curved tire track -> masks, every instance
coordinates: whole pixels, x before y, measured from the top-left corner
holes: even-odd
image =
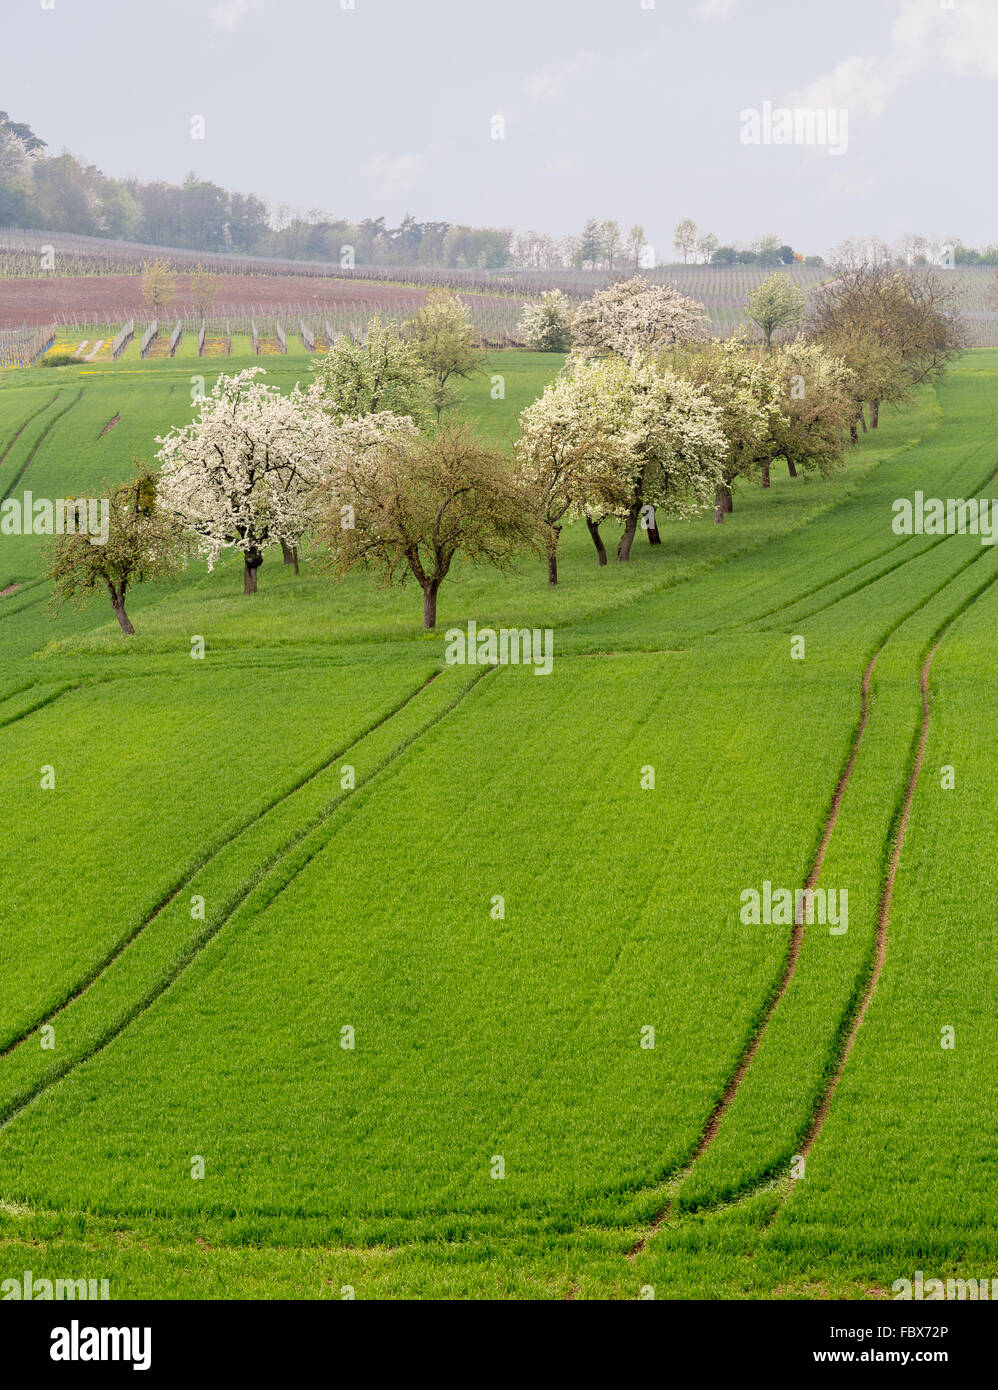
[[[881,893],[871,958],[865,966],[866,984],[846,1008],[836,1038],[843,1038],[830,1077],[822,1089],[813,1114],[797,1149],[805,1159],[811,1152],[824,1127],[842,1075],[882,973],[888,950],[890,911],[907,828],[927,745],[931,716],[930,674],[934,656],[951,627],[998,581],[998,573],[984,582],[940,624],[931,638],[920,669],[921,720],[914,747],[914,755],[893,831],[889,837],[890,853]],[[781,1191],[780,1201],[765,1225],[770,1226],[796,1187],[797,1178],[791,1175],[774,1179],[773,1174],[764,1174],[734,1195],[700,1205],[691,1216],[736,1206],[775,1186]],[[726,1107],[722,1102],[709,1122],[695,1157],[671,1182],[678,1189],[718,1129]],[[634,1259],[674,1213],[671,1199],[645,1235],[633,1247],[628,1256]],[[897,626],[879,647],[866,671],[872,677],[874,662]],[[734,1077],[729,1086],[732,1099],[737,1087]],[[747,1068],[747,1063],[736,1076],[739,1083]],[[968,566],[962,566],[952,578],[958,577]],[[984,551],[970,563],[984,557]],[[938,589],[924,600],[929,602]]]
[[[883,890],[875,942],[875,957],[866,991],[862,995],[851,1023],[848,1008],[844,1024],[848,1036],[829,1087],[819,1101],[817,1111],[800,1152],[806,1157],[824,1122],[833,1093],[869,1001],[875,989],[886,952],[887,923],[896,872],[928,732],[928,706],[927,683],[932,658],[945,633],[970,606],[998,580],[998,574],[987,580],[943,622],[934,636],[922,672],[923,723],[918,752],[903,802],[897,840],[892,851],[892,867]],[[718,1132],[725,1114],[734,1100],[765,1035],[768,1025],[795,974],[803,939],[802,903],[796,914],[783,970],[721,1097],[710,1114],[693,1153],[683,1168],[669,1179],[667,1185],[675,1190],[654,1220],[647,1233],[630,1249],[629,1258],[635,1258],[673,1213],[674,1196]],[[814,889],[855,764],[868,719],[870,689],[877,660],[885,647],[902,626],[973,565],[985,558],[989,552],[983,547],[892,625],[876,648],[865,669],[861,684],[860,717],[851,749],[839,779],[826,819],[823,834],[804,888]],[[773,1181],[768,1175],[745,1190],[744,1197]],[[708,1203],[699,1210],[712,1209]]]
[[[86,1062],[102,1051],[147,1011],[186,971],[210,942],[218,936],[252,892],[303,840],[352,798],[337,801],[328,811],[282,846],[243,886],[220,919],[185,948],[175,965],[122,1017],[108,1028],[83,1052],[47,1074],[27,1092],[23,1092],[0,1109],[0,1133],[34,1101]],[[415,743],[457,709],[487,675],[498,668],[491,666],[486,668],[443,710],[398,747],[356,787],[356,792],[373,782]],[[384,725],[435,678],[436,672],[394,710],[377,722],[362,738]],[[311,861],[310,854],[260,910],[266,910]],[[49,1014],[48,1018],[56,1017],[100,977],[96,974],[91,981]],[[115,960],[151,921],[150,916],[113,955]],[[45,1023],[47,1018],[4,1050],[0,1057],[6,1055]],[[182,885],[156,909],[155,915],[182,890]],[[327,762],[327,766],[344,754],[337,754]],[[356,739],[348,745],[346,751],[362,740]]]
[[[23,719],[52,704],[66,694],[83,688],[81,684],[67,684],[14,714],[5,718],[0,709],[0,729],[5,728]],[[0,1056],[4,1055],[0,1049]]]
[[[675,1187],[681,1185],[717,1134],[725,1114],[734,1100],[761,1044],[771,1019],[794,977],[803,942],[805,905],[803,899],[797,909],[783,967],[721,1096],[711,1112],[688,1162],[670,1181]],[[868,720],[870,687],[877,659],[889,638],[885,637],[867,664],[862,677],[860,695],[860,715],[849,752],[838,779],[826,817],[820,841],[804,885],[806,891],[816,886],[846,790],[850,782]],[[672,1213],[671,1198],[655,1218],[649,1230],[628,1253],[630,1258],[635,1258]]]
[[[930,674],[933,660],[940,645],[951,628],[998,580],[997,574],[984,583],[952,614],[943,622],[931,639],[921,667],[919,679],[922,713],[914,758],[903,796],[880,900],[873,952],[868,981],[852,1011],[836,1068],[828,1083],[800,1150],[803,1158],[809,1155],[825,1124],[841,1077],[878,984],[887,955],[890,915],[897,875],[916,790],[919,782],[929,735],[931,716]],[[797,1179],[791,1178],[791,1192]]]
[[[270,800],[261,810],[236,827],[213,846],[203,860],[186,872],[146,915],[125,934],[60,1001],[28,1025],[15,1037],[0,1047],[0,1059],[6,1057],[44,1026],[50,1023],[93,985],[158,916],[179,896],[195,877],[207,869],[218,855],[261,821],[274,809],[288,800],[346,754],[349,750],[397,715],[421,693],[435,677],[431,676],[345,746],[336,750],[291,787]],[[12,723],[77,687],[67,687],[54,696],[4,722]]]
[[[22,466],[0,498],[1,502],[10,497],[13,491],[23,479],[48,435],[58,422],[62,419],[78,404],[84,393],[85,387],[80,387],[70,403],[52,417],[39,436]]]
[[[0,455],[0,466],[2,466],[15,443],[23,432],[37,416],[45,412],[58,398],[60,393],[57,389],[51,398],[26,418],[10,438]]]

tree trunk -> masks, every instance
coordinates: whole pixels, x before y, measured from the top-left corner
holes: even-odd
[[[864,412],[861,409],[859,416],[859,422],[861,425],[863,433],[869,432]]]
[[[423,629],[433,629],[436,623],[437,601],[438,586],[431,584],[424,588],[424,600]]]
[[[298,554],[298,546],[291,547],[283,539],[281,542],[283,561],[285,566],[293,564],[296,576],[300,574]]]
[[[880,404],[879,400],[873,400],[870,405],[870,427],[877,430],[879,423],[879,408]]]
[[[548,574],[548,585],[553,588],[558,582],[558,545],[562,528],[561,524],[548,523],[546,538],[547,568]]]
[[[588,529],[594,543],[597,553],[599,566],[604,567],[607,563],[607,553],[599,529],[599,524],[587,516],[586,519]]]
[[[105,582],[109,595],[112,608],[119,623],[123,635],[134,635],[134,629],[125,610],[125,601],[127,590],[127,579],[116,584],[109,579],[105,578]]]
[[[112,604],[114,611],[119,623],[121,630],[124,635],[134,635],[134,629],[127,615],[123,600]]]
[[[651,509],[651,520],[647,530],[648,537],[650,545],[661,545],[661,539],[657,524],[657,517],[655,509]]]
[[[616,557],[618,562],[628,562],[640,515],[641,505],[640,501],[635,501],[628,510],[625,528],[617,548]]]
[[[762,487],[767,488],[771,487],[770,473],[771,461],[767,460],[762,463],[761,475]]]
[[[787,460],[789,476],[795,479],[798,475],[794,460],[788,456]]]
[[[257,581],[257,572],[263,561],[263,554],[257,550],[244,552],[244,595],[256,594],[258,590]]]
[[[858,444],[859,439],[856,421],[854,420],[850,425],[850,442],[853,444]]]
[[[716,488],[715,499],[715,509],[714,518],[715,524],[722,524],[726,513],[730,513],[733,509],[733,503],[730,489],[727,485],[723,484]]]

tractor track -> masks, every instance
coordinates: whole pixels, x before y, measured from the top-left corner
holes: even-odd
[[[0,710],[0,729],[3,729],[49,706],[66,694],[82,688],[82,684],[74,684],[70,683],[63,686],[16,713],[5,718]],[[4,1055],[0,1050],[0,1056]],[[13,692],[15,694],[24,692]],[[14,698],[13,695],[7,698]]]
[[[243,885],[217,922],[187,946],[171,969],[119,1020],[106,1029],[85,1051],[43,1077],[41,1081],[0,1108],[0,1133],[34,1101],[109,1045],[157,1002],[199,957],[207,945],[220,934],[252,892],[302,841],[352,799],[352,795],[339,800],[283,844]],[[0,1052],[2,1059],[87,991],[194,876],[193,872],[124,940],[89,979],[77,987],[69,998]],[[402,743],[353,789],[358,792],[386,772],[406,751],[456,710],[489,673],[499,668],[492,666],[484,668],[443,710]],[[301,783],[301,787],[396,715],[437,677],[435,672],[394,708]],[[315,856],[309,855],[259,911],[266,911]],[[265,810],[225,842],[230,843],[266,814]],[[294,792],[289,792],[273,803],[286,800]]]
[[[348,744],[332,753],[291,787],[275,796],[261,809],[214,844],[203,859],[191,868],[164,894],[147,914],[123,936],[99,962],[55,1005],[28,1025],[21,1033],[0,1048],[0,1059],[6,1057],[44,1026],[53,1020],[89,989],[142,933],[184,890],[204,870],[228,847],[248,832],[272,811],[295,795],[358,744],[394,717],[422,692],[434,677],[431,676]],[[70,690],[82,687],[69,687],[5,722],[12,723]]]
[[[827,1079],[816,1101],[812,1116],[799,1143],[798,1153],[806,1160],[822,1132],[842,1075],[882,973],[888,950],[890,911],[907,828],[927,745],[931,715],[930,673],[935,653],[952,626],[998,581],[998,573],[985,581],[938,626],[924,653],[919,676],[921,717],[906,785],[885,846],[888,855],[871,953],[858,979],[858,988],[845,1012],[835,1036],[841,1039]],[[706,1126],[692,1159],[667,1181],[674,1193],[647,1231],[628,1252],[631,1260],[641,1253],[659,1229],[674,1217],[674,1196],[718,1130],[725,1111],[731,1103],[761,1041],[761,1035],[779,1000],[766,1010],[760,1035],[753,1039]],[[877,657],[900,626],[929,603],[934,596],[987,553],[984,549],[958,570],[896,624],[881,643],[867,667],[863,678],[863,708],[859,732],[865,727],[867,699]],[[772,1174],[766,1172],[732,1196],[697,1206],[698,1214],[735,1206],[777,1185]],[[800,1179],[791,1175],[783,1181],[780,1200],[766,1224],[771,1225]],[[790,951],[795,966],[799,953],[802,930],[795,922]],[[858,737],[850,761],[850,771],[859,747]],[[830,829],[826,829],[821,853],[830,839]],[[781,998],[790,977],[778,992]]]
[[[818,1139],[826,1121],[837,1087],[857,1034],[875,992],[887,953],[889,915],[906,832],[927,744],[931,713],[930,673],[935,654],[950,629],[973,604],[998,582],[996,574],[978,587],[940,626],[932,637],[921,665],[919,681],[922,709],[920,728],[917,733],[913,762],[907,781],[880,902],[872,968],[868,973],[868,981],[856,1004],[837,1065],[817,1104],[804,1141],[803,1154],[810,1153]],[[671,1202],[657,1217],[654,1224],[635,1244],[627,1254],[632,1261],[644,1251],[653,1236],[666,1224],[672,1226],[686,1218],[737,1207],[766,1191],[776,1191],[779,1199],[764,1228],[769,1228],[796,1187],[793,1179],[779,1179],[767,1174],[733,1194],[715,1202],[707,1203],[690,1212],[674,1214]],[[81,1063],[101,1050],[155,1000],[150,999],[88,1052],[19,1103],[0,1119],[1,1131],[34,1099]],[[696,1154],[681,1172],[670,1179],[673,1185],[682,1181],[695,1160],[706,1148],[719,1127],[723,1114],[737,1088],[734,1076],[712,1114],[698,1144]],[[851,750],[832,801],[836,811],[848,782],[847,775],[856,761],[865,719],[863,710]],[[865,669],[861,689],[861,701],[868,705],[872,676],[877,656],[898,627],[925,604],[920,604],[897,623],[882,641]],[[574,1234],[591,1230],[628,1229],[633,1223],[614,1227],[612,1223],[597,1223],[584,1220],[570,1227]],[[403,1237],[400,1247],[411,1244],[414,1248],[440,1239],[437,1235]],[[349,1242],[306,1242],[310,1248],[335,1249],[354,1248]],[[829,822],[832,810],[831,806],[819,850],[822,856],[830,838]],[[562,1220],[554,1217],[554,1229],[565,1231]],[[156,991],[156,998],[169,986],[171,979]],[[450,706],[434,723],[445,717],[456,706]],[[628,1195],[639,1194],[642,1188],[628,1189]],[[459,699],[458,704],[474,687],[468,687]],[[358,1251],[369,1248],[367,1243],[356,1245]],[[470,1220],[476,1213],[466,1212],[461,1214]],[[735,1074],[739,1078],[744,1075],[745,1067]],[[393,761],[403,750],[399,749],[389,761]],[[653,1186],[659,1189],[662,1185],[659,1179]],[[491,1239],[487,1232],[480,1238]],[[409,741],[418,739],[425,730]],[[119,1218],[127,1213],[115,1213]],[[964,565],[956,574],[963,573]],[[278,1243],[274,1248],[285,1248]]]
[[[921,701],[921,719],[911,767],[895,823],[887,868],[881,892],[871,960],[866,984],[853,1008],[838,1061],[801,1146],[800,1153],[805,1158],[809,1155],[824,1126],[841,1077],[878,984],[887,955],[890,915],[898,870],[915,795],[920,778],[931,724],[931,700],[930,679],[933,660],[940,645],[951,628],[998,580],[995,574],[976,589],[965,602],[940,625],[930,640],[919,672],[919,686]],[[798,1180],[792,1177],[791,1185]]]
[[[54,426],[70,412],[78,404],[84,393],[85,387],[81,386],[72,399],[61,411],[57,412],[47,424],[39,436],[22,466],[0,498],[0,502],[4,501],[12,495],[13,491],[24,478],[42,445]]]
[[[27,417],[12,435],[0,454],[0,466],[2,466],[17,440],[30,423],[39,415],[45,412],[58,398],[60,393],[57,389],[51,398]]]
[[[684,1166],[670,1181],[675,1186],[681,1185],[713,1140],[738,1092],[765,1035],[772,1017],[795,975],[803,941],[804,927],[804,903],[803,899],[795,912],[795,919],[782,969],[720,1098],[713,1108],[690,1157]],[[871,682],[878,657],[886,642],[885,638],[868,662],[862,677],[860,693],[860,715],[845,762],[840,773],[824,823],[820,840],[804,885],[805,891],[816,886],[846,790],[851,779],[868,720]],[[630,1250],[629,1257],[635,1258],[672,1213],[671,1199],[656,1216],[649,1230]]]
[[[889,920],[896,880],[914,798],[920,778],[930,728],[931,712],[930,678],[933,659],[950,628],[996,581],[998,575],[986,581],[938,628],[931,640],[920,669],[921,719],[913,747],[913,758],[894,828],[888,840],[890,852],[880,900],[872,956],[865,983],[847,1014],[845,1037],[836,1066],[820,1098],[808,1128],[801,1152],[808,1155],[820,1137],[846,1064],[878,984],[887,955]],[[827,813],[819,843],[805,887],[815,886],[859,752],[868,718],[872,680],[878,656],[900,627],[987,552],[983,551],[959,568],[905,615],[884,636],[865,667],[861,683],[859,719]],[[195,952],[182,960],[177,971],[147,995],[130,1016],[105,1035],[85,1055],[75,1059],[22,1102],[0,1114],[0,1131],[8,1125],[30,1102],[105,1047],[156,1001],[228,922],[252,891],[311,831],[307,828],[288,843],[252,877],[221,921],[198,941]],[[769,1022],[795,973],[803,937],[803,923],[795,921],[781,975],[763,1010],[762,1015],[722,1095],[709,1116],[695,1148],[683,1171],[675,1175],[672,1182],[681,1182],[715,1137],[758,1049]],[[53,1011],[5,1049],[0,1050],[1,1058],[86,991],[142,931],[225,846],[242,835],[269,812],[395,715],[425,688],[425,683],[341,752],[333,755],[298,784],[279,797],[212,850],[210,856],[187,875],[126,940],[122,941],[91,978]],[[357,789],[367,785],[467,697],[485,674],[496,668],[487,668],[449,707],[406,742],[360,784]],[[913,555],[902,560],[804,617],[821,612],[925,554],[950,537],[946,535]],[[739,1204],[774,1184],[771,1176],[746,1187],[732,1198],[698,1208],[701,1212]],[[865,566],[876,562],[898,547],[891,548],[760,617],[767,617],[788,608]],[[658,1229],[672,1213],[671,1204],[658,1215],[653,1226],[630,1251],[632,1258],[641,1252]],[[13,486],[21,479],[45,436],[55,423],[77,403],[79,395],[48,424]],[[261,910],[266,910],[311,860],[310,855]],[[781,1206],[794,1189],[795,1179],[782,1186]],[[344,803],[339,800],[322,818],[327,819]],[[74,687],[66,687],[49,698],[54,699]],[[19,435],[34,416],[17,430]],[[998,477],[997,471],[984,485]],[[31,709],[13,718],[23,718]],[[2,456],[9,452],[13,439]],[[587,1229],[581,1222],[577,1229]]]
[[[628,1253],[634,1259],[673,1213],[675,1195],[720,1129],[723,1118],[738,1093],[775,1012],[795,975],[804,936],[803,901],[796,913],[782,972],[765,1005],[724,1091],[709,1116],[689,1160],[666,1181],[674,1191],[647,1231]],[[988,555],[983,547],[894,623],[880,641],[865,667],[860,688],[860,714],[849,752],[837,784],[804,888],[814,889],[857,758],[868,720],[872,679],[879,656],[898,630],[968,569]],[[928,730],[927,678],[932,657],[945,632],[972,603],[998,580],[998,576],[991,577],[938,628],[922,674],[923,723],[918,757],[900,814],[900,837],[894,845],[889,881],[885,884],[875,938],[886,954],[887,922],[897,867]],[[868,968],[869,983],[853,1020],[846,1019],[847,1041],[827,1092],[822,1096],[801,1152],[805,1157],[820,1130],[859,1025],[880,974],[884,958],[878,944],[873,965]]]

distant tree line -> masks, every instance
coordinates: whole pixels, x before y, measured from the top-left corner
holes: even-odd
[[[672,249],[682,256],[684,265],[690,261],[718,266],[751,265],[769,269],[796,264],[823,265],[823,259],[819,255],[805,256],[780,240],[778,236],[769,234],[746,246],[741,244],[722,245],[713,233],[701,231],[693,220],[687,218],[676,225]]]
[[[418,220],[408,211],[395,228],[383,216],[355,221],[283,205],[272,211],[261,197],[227,190],[190,172],[181,185],[130,178],[115,180],[67,152],[49,155],[46,143],[27,125],[0,111],[0,225],[92,236],[191,250],[345,264],[494,270],[512,267],[534,270],[558,269],[635,270],[665,263],[648,242],[640,222],[625,232],[616,220],[588,218],[580,234],[556,237],[536,232]],[[775,268],[794,264],[823,265],[822,257],[802,254],[771,234],[749,244],[724,244],[687,217],[675,227],[672,249],[684,263]],[[948,243],[909,234],[890,254],[898,265],[941,264],[945,253],[955,265],[998,265],[998,247],[973,248],[952,237]]]
[[[388,227],[384,217],[366,218],[357,223],[327,216],[318,208],[307,211],[282,206],[272,215],[265,201],[254,194],[231,192],[190,172],[181,185],[109,177],[70,154],[48,155],[46,143],[29,128],[0,111],[0,224],[211,252],[223,252],[342,263],[494,269],[511,264],[511,228],[478,228],[439,221],[419,222],[408,212],[397,227]]]

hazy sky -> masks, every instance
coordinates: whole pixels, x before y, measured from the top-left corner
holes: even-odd
[[[0,0],[0,107],[32,125],[54,151],[66,147],[114,175],[180,181],[189,169],[237,191],[356,219],[383,214],[393,226],[402,215],[568,233],[590,216],[642,223],[660,259],[671,258],[672,228],[686,215],[727,242],[774,233],[806,252],[822,252],[845,236],[957,235],[970,245],[998,241],[995,188],[995,123],[998,86],[998,0],[422,0],[317,0]],[[742,111],[784,107],[848,113],[847,149],[838,155],[821,145],[743,143]],[[205,140],[191,139],[191,117],[205,117]],[[492,139],[496,115],[504,117],[505,139]]]

